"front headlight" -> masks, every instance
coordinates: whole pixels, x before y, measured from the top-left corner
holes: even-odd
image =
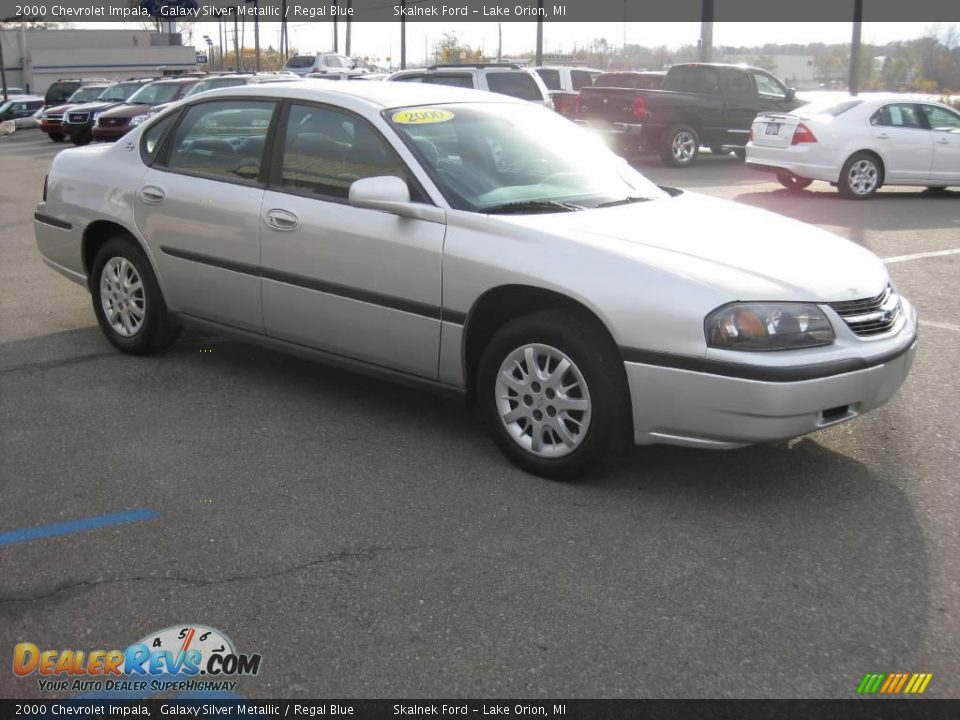
[[[724,306],[714,311],[706,318],[705,325],[707,343],[709,347],[751,351],[784,350],[820,346],[832,343],[836,337],[827,316],[817,305],[778,303],[737,303]]]
[[[129,126],[135,126],[140,124],[149,118],[149,114],[143,114],[137,115],[132,117],[129,121]]]
[[[95,125],[99,125],[99,117],[101,113],[102,112],[94,112],[91,117],[92,120]]]

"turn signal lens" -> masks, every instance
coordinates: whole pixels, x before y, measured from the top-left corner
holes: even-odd
[[[644,98],[640,97],[636,97],[633,102],[632,113],[634,117],[640,120],[644,119],[646,115],[646,103]]]
[[[733,304],[717,309],[706,318],[705,326],[707,343],[709,347],[751,351],[782,350],[821,346],[832,343],[835,337],[832,327],[824,312],[817,305],[805,304],[766,303],[762,304]]]
[[[582,97],[580,93],[578,93],[575,100],[575,106],[574,111],[578,114],[582,112]]]
[[[801,123],[797,125],[792,138],[792,145],[796,145],[806,143],[817,143],[817,139],[810,129],[805,124]]]

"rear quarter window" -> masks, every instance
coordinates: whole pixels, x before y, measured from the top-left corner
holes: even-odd
[[[541,91],[533,77],[525,72],[493,72],[486,75],[489,91],[529,101],[543,101]]]

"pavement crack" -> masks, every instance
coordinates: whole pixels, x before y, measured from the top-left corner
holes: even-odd
[[[90,589],[106,585],[155,582],[176,584],[199,588],[252,580],[266,580],[326,565],[354,559],[371,560],[383,554],[410,552],[429,548],[426,545],[399,547],[375,546],[327,554],[310,561],[275,570],[243,574],[231,575],[219,578],[198,580],[194,578],[178,576],[140,576],[105,578],[65,583],[45,592],[31,595],[0,595],[0,606],[15,604],[41,602],[75,590]]]
[[[89,354],[54,360],[27,363],[0,368],[0,374],[5,374],[19,372],[32,372],[38,370],[44,370],[91,361],[117,355],[115,351],[102,352]]]

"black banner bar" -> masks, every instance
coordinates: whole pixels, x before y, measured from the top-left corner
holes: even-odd
[[[325,720],[329,718],[357,720],[381,720],[389,718],[475,718],[479,720],[542,718],[557,720],[884,720],[954,720],[960,716],[960,700],[912,699],[864,699],[842,700],[431,700],[224,700],[220,699],[119,701],[105,700],[23,700],[0,700],[0,720],[20,718],[67,718],[168,719],[173,718],[235,720],[241,718]]]
[[[173,21],[214,21],[234,18],[278,23],[284,18],[289,22],[375,21],[442,22],[527,22],[539,20],[554,22],[617,22],[702,21],[702,0],[510,0],[355,0],[349,3],[342,0],[262,0],[247,3],[236,0],[146,0],[142,3],[123,0],[0,0],[0,20],[12,21],[26,19],[37,21],[84,22],[148,21],[153,17]],[[731,22],[853,21],[855,0],[717,0],[713,4],[713,22]],[[960,21],[960,2],[951,0],[864,0],[863,22],[898,22],[902,21],[947,22]]]

